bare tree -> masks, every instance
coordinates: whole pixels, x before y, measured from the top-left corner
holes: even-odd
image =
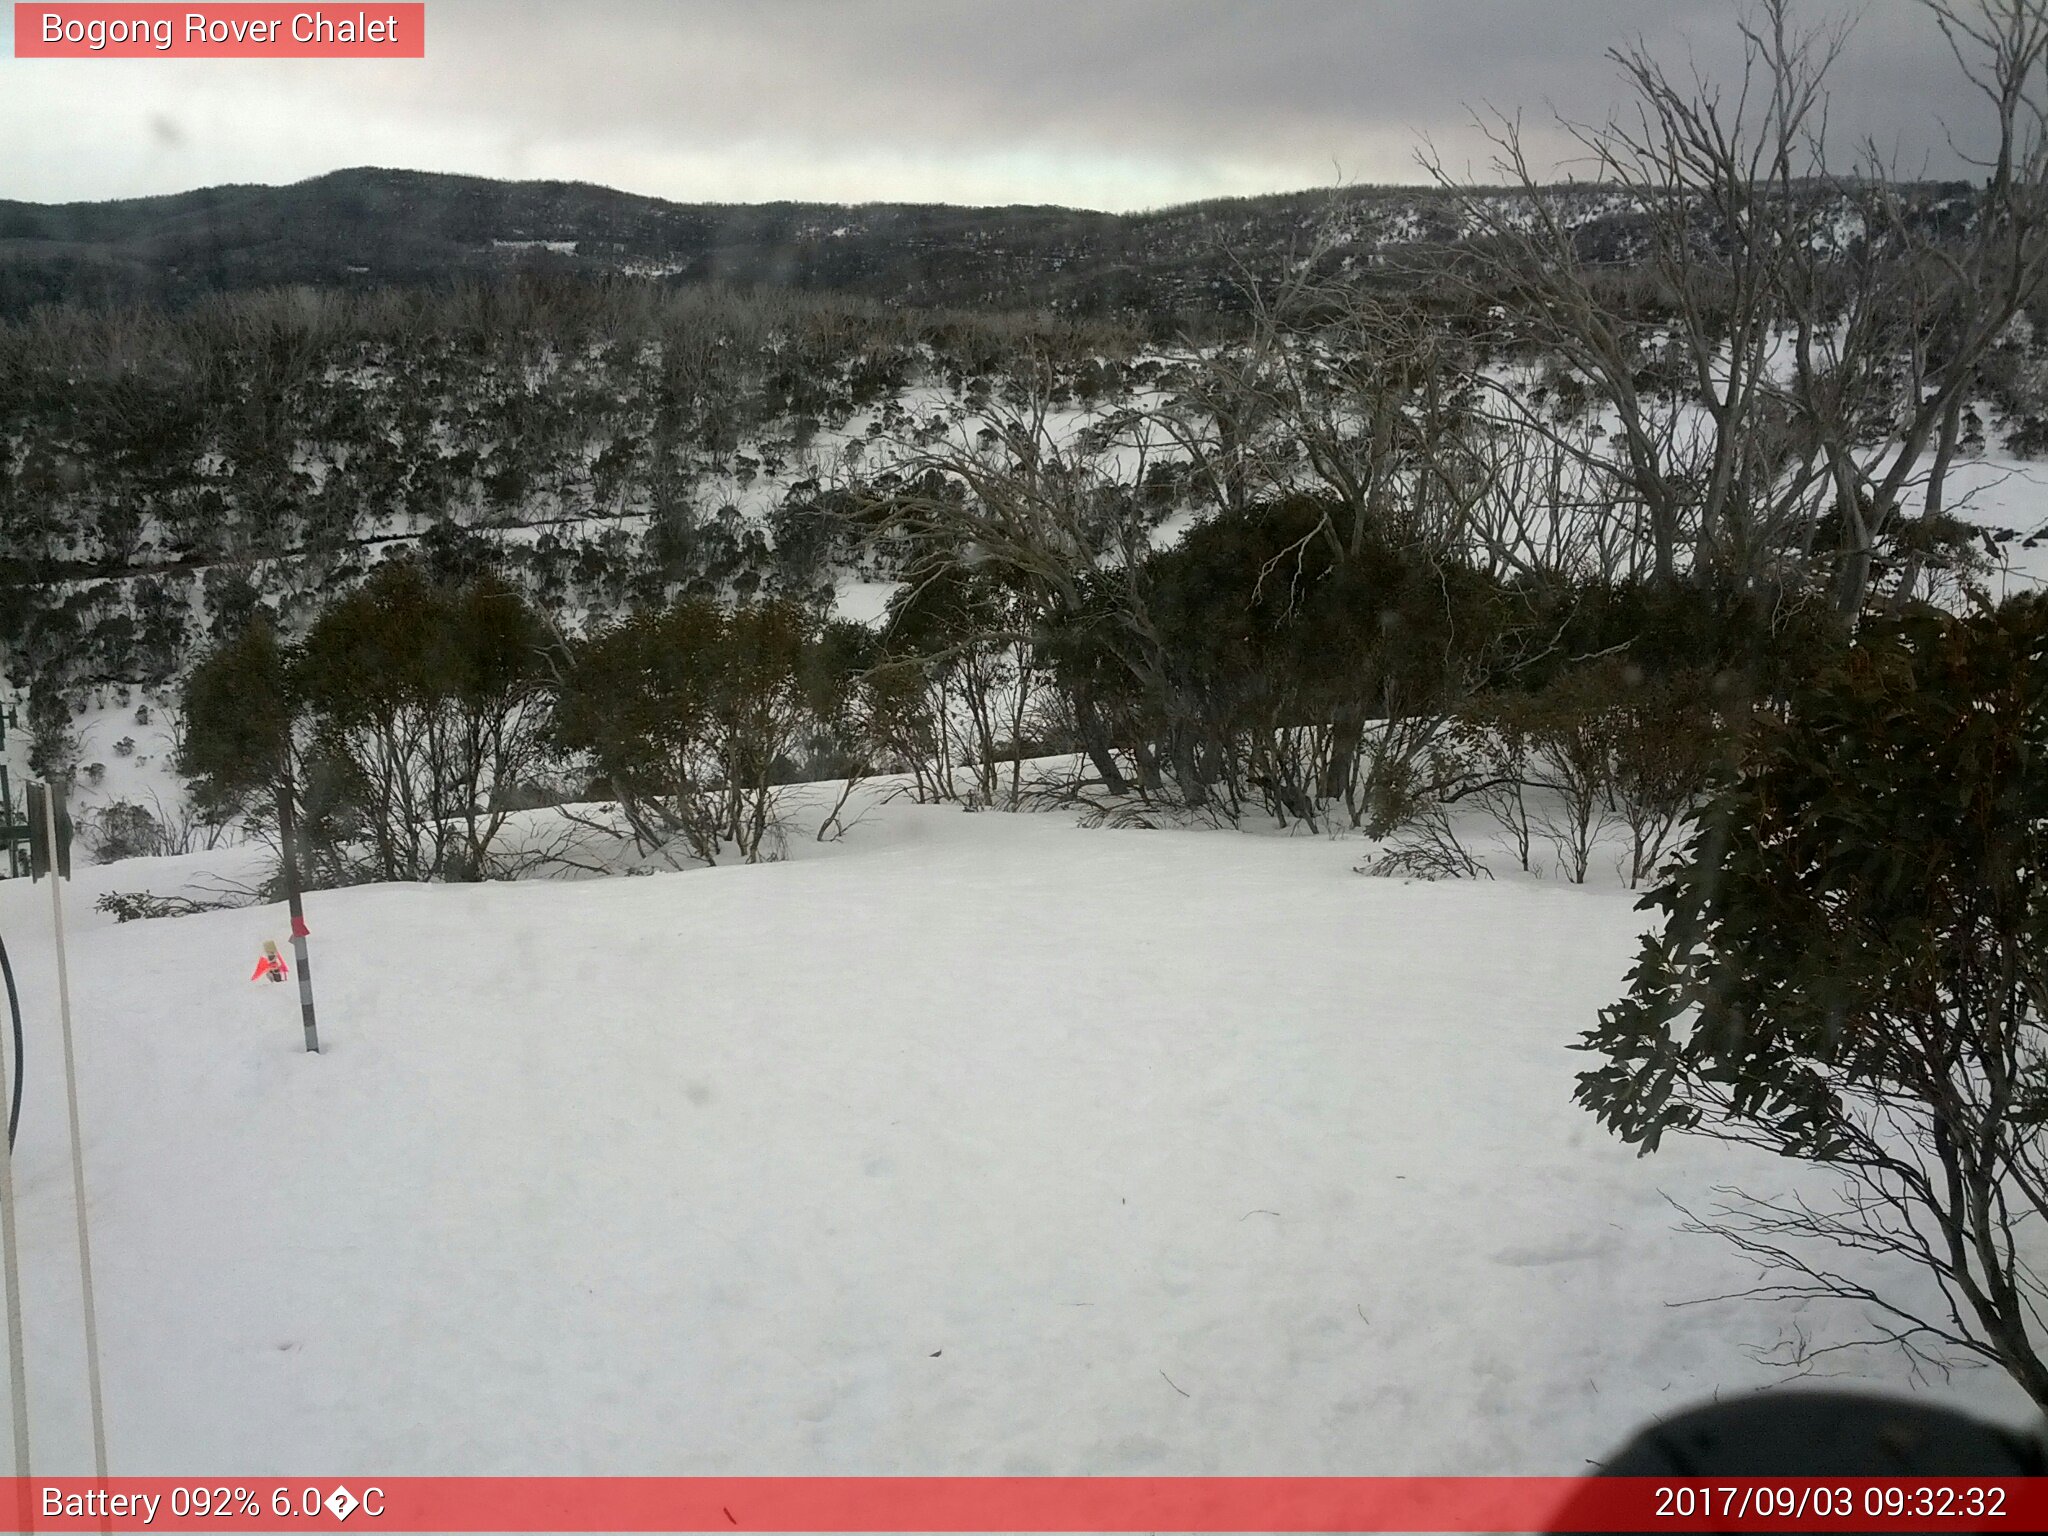
[[[983,638],[1001,644],[1028,643],[1051,627],[1079,623],[1107,592],[1112,610],[1094,630],[1123,673],[1139,688],[1161,693],[1169,688],[1139,578],[1151,531],[1132,489],[1143,482],[1151,441],[1140,426],[1125,422],[1126,436],[1084,432],[1062,418],[1053,403],[1056,379],[1054,360],[1039,354],[1028,359],[1011,399],[993,403],[981,418],[956,424],[943,440],[903,444],[904,489],[888,495],[882,507],[886,528],[908,538],[918,554],[910,573],[913,584],[965,568],[995,567],[1028,599],[1012,628]],[[1072,702],[1084,750],[1109,791],[1121,795],[1131,788],[1098,701],[1084,685]],[[1158,774],[1139,748],[1139,785],[1153,788]]]
[[[1353,569],[1370,554],[1390,550],[1424,558],[1463,558],[1480,527],[1502,512],[1501,484],[1508,444],[1473,414],[1470,382],[1476,371],[1471,342],[1422,304],[1383,300],[1331,262],[1337,227],[1331,223],[1277,286],[1243,278],[1251,325],[1243,341],[1197,350],[1180,388],[1145,414],[1193,469],[1188,481],[1199,514],[1241,518],[1282,502],[1313,506],[1319,513],[1257,572],[1258,588],[1282,592],[1291,611],[1306,568]],[[1314,754],[1321,770],[1306,792],[1311,799],[1353,802],[1370,720],[1388,721],[1402,712],[1388,673],[1362,668],[1352,691],[1319,719],[1301,721],[1320,735]],[[1276,734],[1253,754],[1266,759],[1294,752],[1293,738]],[[1286,779],[1276,760],[1261,769],[1270,785]]]
[[[1536,433],[1627,493],[1616,505],[1637,509],[1658,580],[1702,567],[1748,583],[1803,565],[1831,537],[1838,611],[1853,617],[1869,593],[1875,551],[1916,485],[1936,514],[1960,416],[1984,359],[2040,280],[2048,252],[2042,129],[2048,25],[2040,0],[1997,0],[1979,9],[1926,0],[1959,65],[1992,108],[1995,147],[1985,188],[1970,197],[1961,235],[1929,216],[1925,190],[1903,191],[1870,152],[1851,175],[1829,162],[1827,76],[1846,39],[1846,26],[1795,27],[1789,0],[1763,0],[1742,27],[1744,71],[1730,89],[1674,74],[1635,44],[1611,54],[1635,96],[1633,112],[1596,126],[1565,123],[1598,185],[1544,186],[1532,166],[1517,122],[1499,116],[1485,124],[1511,196],[1460,187],[1436,158],[1425,159],[1478,234],[1460,277],[1480,303],[1504,305],[1513,324],[1592,390],[1604,430],[1595,437],[1561,430],[1517,388],[1491,390],[1487,410],[1501,422]],[[1638,260],[1656,302],[1619,303],[1613,261]],[[1629,241],[1624,249],[1600,251],[1600,239]]]
[[[1993,128],[1989,158],[1956,151],[1987,178],[1963,209],[1970,222],[1961,238],[1943,236],[1929,214],[1926,195],[1902,190],[1871,149],[1864,155],[1869,173],[1858,186],[1867,254],[1854,266],[1842,324],[1823,326],[1821,306],[1810,299],[1803,306],[1795,379],[1796,397],[1813,412],[1843,507],[1867,519],[1867,527],[1852,524],[1842,598],[1846,608],[1869,586],[1874,540],[1900,518],[1916,484],[1921,493],[1923,522],[1939,520],[1946,507],[1946,479],[1957,450],[1960,422],[1988,358],[2048,272],[2048,8],[2036,0],[1986,0],[1978,5],[1922,0],[1966,79],[1987,105]],[[1924,542],[1907,561],[1894,596],[1895,605],[1911,597],[1924,566]],[[1858,440],[1858,428],[1874,417],[1892,428],[1889,439],[1874,449]],[[1880,387],[1888,372],[1904,374],[1888,396]],[[1831,384],[1862,384],[1866,401]]]

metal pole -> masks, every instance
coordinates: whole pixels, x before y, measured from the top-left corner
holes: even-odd
[[[23,823],[18,825],[14,819],[10,765],[16,761],[20,743],[9,741],[10,734],[20,736],[18,714],[13,704],[14,691],[0,673],[0,830],[0,843],[4,843],[5,871],[3,877],[17,877],[25,872],[20,846],[20,834],[26,832],[27,810],[25,805]]]
[[[97,1479],[104,1483],[108,1472],[103,1413],[99,1351],[87,1216],[87,1201],[85,1185],[62,896],[63,878],[59,870],[55,788],[46,784],[43,797],[44,817],[51,862],[50,875],[61,1029],[66,1086],[87,1360],[89,1398]]]
[[[307,948],[308,930],[304,920],[299,875],[296,861],[294,815],[289,792],[281,789],[277,797],[279,817],[283,877],[285,882],[306,1049],[310,1053],[319,1053],[319,1048]]]

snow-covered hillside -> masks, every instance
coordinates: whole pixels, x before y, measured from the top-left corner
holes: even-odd
[[[308,899],[325,1054],[301,1053],[295,990],[248,980],[261,940],[286,933],[278,907],[114,926],[91,911],[94,894],[248,872],[250,850],[86,869],[68,893],[112,1464],[122,1473],[1575,1473],[1657,1412],[1787,1379],[1744,1353],[1795,1326],[1823,1343],[1855,1319],[1740,1304],[1670,1305],[1751,1284],[1754,1272],[1711,1239],[1674,1236],[1675,1211],[1730,1181],[1771,1193],[1803,1173],[1683,1140],[1638,1160],[1570,1102],[1576,1035],[1618,990],[1643,918],[1626,891],[1523,880],[1424,884],[1360,877],[1357,841],[1075,827],[1065,816],[970,814],[879,802],[836,844],[792,838],[789,862],[623,880],[354,888]],[[37,1471],[88,1468],[46,886],[3,883],[0,918],[30,1014],[29,1088],[18,1161]],[[2000,1377],[1977,1371],[1931,1390],[2016,1423],[2023,1405]],[[1830,1367],[1887,1389],[1910,1386],[1898,1357],[1843,1355]]]

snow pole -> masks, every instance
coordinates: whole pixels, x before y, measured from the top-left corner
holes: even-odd
[[[30,1461],[24,1342],[12,1164],[12,1135],[0,1140],[0,1265],[4,1265],[15,1479],[20,1505],[18,1512],[21,1531],[30,1530]],[[13,1068],[14,1088],[18,1092],[21,1064],[17,1057]],[[5,975],[10,1001],[14,999],[13,976],[9,968]],[[0,1073],[5,1073],[5,1056],[0,1054]],[[5,950],[0,947],[0,964],[4,964]]]
[[[58,786],[45,783],[41,797],[48,850],[59,1006],[69,1125],[87,1364],[88,1389],[97,1478],[103,1485],[108,1475],[98,1339],[87,1215],[87,1206],[61,885],[69,865],[59,838],[57,808]]]
[[[298,975],[298,986],[306,1051],[318,1054],[319,1046],[307,951],[309,932],[305,922],[295,847],[295,824],[289,789],[280,786],[277,797],[282,867],[290,918],[291,939]]]

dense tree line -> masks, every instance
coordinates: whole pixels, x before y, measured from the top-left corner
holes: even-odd
[[[934,561],[903,589],[879,629],[824,618],[815,607],[772,595],[738,603],[684,592],[570,635],[497,575],[396,558],[321,608],[301,640],[286,639],[260,607],[195,669],[185,691],[185,768],[210,814],[265,819],[289,796],[316,878],[475,879],[518,873],[533,856],[498,842],[511,811],[567,799],[614,802],[635,845],[697,861],[773,854],[783,787],[808,780],[903,774],[919,797],[1016,808],[1045,793],[1115,805],[1128,813],[1361,828],[1396,838],[1465,800],[1518,829],[1524,868],[1537,844],[1556,849],[1558,870],[1583,881],[1602,827],[1627,826],[1632,880],[1649,876],[1698,797],[1736,761],[1753,719],[1847,640],[1820,593],[1737,594],[1705,583],[1530,584],[1453,557],[1382,540],[1338,559],[1306,537],[1330,509],[1299,498],[1209,519],[1186,537],[1077,584],[1069,604],[999,565]],[[1411,851],[1409,868],[1457,872]]]
[[[572,638],[559,634],[527,599],[489,574],[440,583],[415,562],[394,561],[324,609],[301,641],[284,640],[264,616],[208,654],[186,683],[182,766],[204,815],[271,831],[294,824],[303,874],[315,882],[503,879],[545,862],[553,849],[505,839],[509,817],[540,804],[611,800],[640,850],[682,860],[761,859],[777,852],[782,787],[830,771],[867,771],[855,717],[863,639],[784,598],[728,607],[705,597],[683,597]]]
[[[55,206],[0,202],[0,319],[22,318],[46,303],[179,309],[225,294],[291,286],[351,295],[508,275],[621,277],[671,289],[712,285],[751,294],[835,295],[897,307],[1008,313],[1027,310],[1134,325],[1161,340],[1242,311],[1245,273],[1282,274],[1317,230],[1342,227],[1342,259],[1361,265],[1456,244],[1472,231],[1456,201],[1429,187],[1350,187],[1203,202],[1129,215],[1050,206],[987,208],[889,204],[682,205],[589,185],[519,182],[368,168],[335,172],[285,187],[226,186],[155,199]],[[1629,251],[1631,211],[1599,187],[1574,194],[1588,247],[1613,258]]]
[[[1059,355],[1094,382],[1130,350],[1128,336],[1047,321],[891,312],[852,303],[528,278],[354,297],[299,289],[219,298],[179,312],[59,310],[0,328],[0,643],[44,688],[69,694],[100,681],[162,685],[261,602],[293,633],[310,621],[316,594],[357,583],[392,549],[415,549],[447,565],[489,563],[555,614],[617,612],[630,600],[688,589],[727,597],[773,590],[807,600],[857,555],[819,508],[855,469],[838,447],[857,414],[891,430],[907,424],[902,395],[915,383],[968,398],[996,390],[1019,356]]]

